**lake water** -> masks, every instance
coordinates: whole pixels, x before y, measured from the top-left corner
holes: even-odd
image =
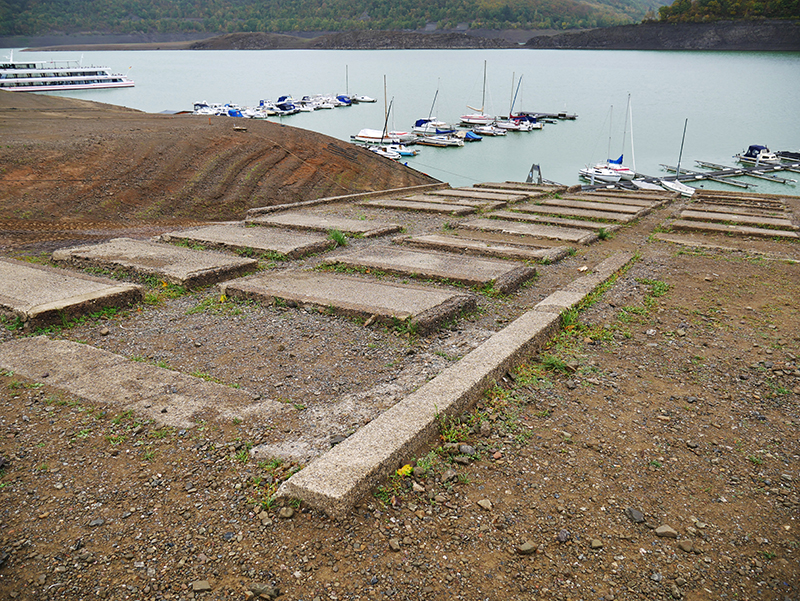
[[[256,105],[261,98],[274,100],[282,94],[359,93],[378,98],[377,103],[288,116],[282,122],[347,140],[361,128],[382,129],[384,120],[384,76],[388,99],[393,101],[389,129],[408,130],[416,119],[428,116],[438,89],[433,115],[449,122],[457,122],[460,115],[480,106],[483,87],[483,63],[487,64],[486,111],[493,114],[508,113],[512,95],[512,77],[524,76],[514,110],[577,113],[578,120],[545,125],[543,130],[491,138],[460,148],[423,148],[419,156],[408,159],[408,164],[456,187],[482,181],[524,180],[532,163],[540,164],[545,178],[567,184],[578,183],[578,170],[586,164],[606,159],[610,143],[610,156],[617,157],[622,152],[627,98],[631,95],[634,155],[631,151],[630,124],[624,144],[626,165],[634,160],[638,172],[654,175],[664,174],[661,164],[677,164],[685,119],[689,119],[681,167],[693,169],[695,159],[733,165],[732,155],[752,144],[765,144],[773,150],[800,150],[800,53],[514,50],[254,51],[155,51],[15,53],[15,60],[83,59],[83,64],[106,65],[135,79],[135,88],[61,93],[69,96],[121,105],[146,111],[191,110],[195,101]],[[800,194],[799,188],[751,180],[757,192]],[[714,183],[705,183],[707,188],[726,189]]]

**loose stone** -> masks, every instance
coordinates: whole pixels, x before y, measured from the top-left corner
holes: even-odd
[[[655,534],[660,537],[671,538],[677,538],[678,535],[676,531],[668,525],[665,524],[660,526],[655,529]]]

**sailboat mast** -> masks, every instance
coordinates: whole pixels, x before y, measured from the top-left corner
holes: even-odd
[[[676,170],[676,181],[680,173],[680,167],[684,145],[686,129],[688,124],[688,118],[686,118],[685,122],[680,150],[678,162]]]
[[[635,161],[634,138],[633,130],[632,113],[632,109],[629,109],[630,126],[631,146],[632,170],[636,173]]]
[[[513,96],[509,117],[510,119],[513,115],[513,108],[514,108],[521,84],[522,78],[522,74],[519,79],[517,84],[516,91]],[[513,85],[512,88],[513,90]]]
[[[631,105],[630,107],[631,98],[629,92],[627,102],[626,112],[623,130],[621,155],[624,157],[624,153],[625,139],[626,138],[628,121],[630,117],[630,111]]]
[[[612,130],[613,114],[613,104],[610,108],[609,119],[609,135],[608,142],[607,157],[609,158],[611,157],[611,153],[610,149],[611,145]]]
[[[480,111],[482,115],[484,112],[485,104],[486,82],[487,62],[485,59],[484,63],[483,86],[482,98],[481,109]]]
[[[428,120],[430,120],[432,116],[435,105],[438,95],[439,87],[437,81],[437,89],[435,93],[431,108],[429,112]]]
[[[346,65],[346,93],[349,97],[349,67],[350,66]]]

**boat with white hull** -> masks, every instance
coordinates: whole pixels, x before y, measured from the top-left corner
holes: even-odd
[[[36,92],[133,87],[135,83],[125,75],[112,73],[109,68],[96,66],[82,66],[79,61],[71,60],[28,62],[13,61],[13,54],[7,62],[0,62],[0,90]]]

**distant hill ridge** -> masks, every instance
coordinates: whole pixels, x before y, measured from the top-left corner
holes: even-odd
[[[384,31],[391,30],[418,31],[433,27],[444,30],[471,29],[557,29],[600,27],[636,22],[658,10],[666,0],[403,0],[302,0],[242,0],[223,2],[212,0],[45,0],[0,0],[0,36],[40,36],[56,32],[67,34],[94,32],[110,34],[200,32],[215,34],[239,32],[354,31]]]
[[[719,21],[708,23],[673,23],[651,22],[640,24],[536,37],[526,43],[526,48],[573,49],[626,49],[651,50],[800,51],[800,22],[787,20],[741,20],[737,21]]]

